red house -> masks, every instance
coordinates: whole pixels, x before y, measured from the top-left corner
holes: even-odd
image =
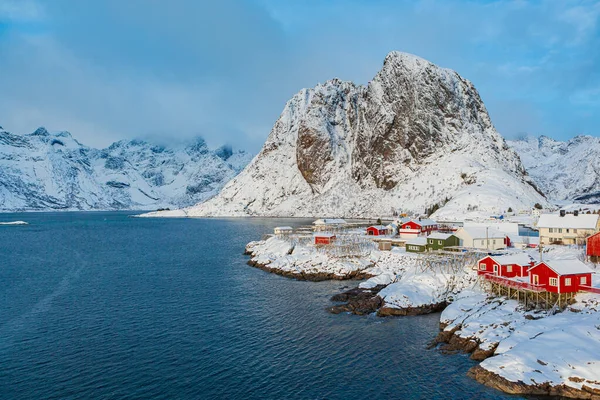
[[[388,228],[382,225],[378,225],[374,226],[371,226],[367,228],[367,235],[371,235],[375,236],[384,235],[388,234]]]
[[[554,260],[541,262],[532,267],[529,271],[529,280],[531,284],[543,286],[546,291],[556,293],[572,293],[584,290],[592,285],[592,270],[582,262],[577,259],[570,259],[566,260]]]
[[[510,278],[528,276],[529,270],[534,264],[534,263],[528,255],[524,253],[519,253],[519,254],[495,256],[487,256],[478,261],[478,267],[477,271],[478,275],[484,275],[488,274]]]
[[[586,254],[592,262],[598,262],[600,259],[600,232],[590,236],[586,240]]]
[[[418,220],[411,220],[402,224],[399,230],[400,235],[406,237],[412,237],[422,235],[428,235],[432,232],[438,230],[438,223],[430,219],[420,219]]]
[[[334,234],[326,233],[318,233],[314,234],[314,244],[317,245],[328,245],[332,243],[336,240],[336,236]]]

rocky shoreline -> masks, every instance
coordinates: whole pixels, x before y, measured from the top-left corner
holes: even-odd
[[[272,273],[289,278],[305,281],[310,281],[317,282],[329,280],[365,280],[374,276],[363,271],[352,271],[346,274],[341,275],[339,274],[327,272],[321,272],[289,271],[269,267],[268,264],[264,264],[251,260],[246,263],[249,265],[267,272]]]
[[[561,353],[553,357],[552,345],[542,344],[549,340],[557,340],[571,350],[565,350],[565,354],[573,354],[586,346],[595,346],[600,325],[596,310],[600,310],[600,302],[582,297],[579,308],[573,307],[556,315],[546,312],[523,310],[516,301],[503,298],[491,298],[479,288],[470,268],[449,272],[429,270],[424,272],[413,255],[403,253],[374,251],[359,259],[336,257],[274,238],[265,241],[249,243],[244,254],[251,256],[248,264],[259,269],[293,279],[310,281],[368,279],[354,288],[346,290],[331,297],[331,301],[337,303],[326,309],[333,314],[350,313],[358,315],[375,314],[380,317],[411,316],[440,312],[440,331],[429,347],[447,354],[468,353],[471,359],[482,363],[470,369],[467,375],[482,384],[509,394],[559,396],[567,398],[600,400],[600,382],[595,378],[599,354],[582,354],[579,359],[568,359]],[[583,336],[574,343],[571,338],[578,331]],[[581,320],[581,314],[589,315],[594,321]],[[572,328],[572,323],[583,328]],[[542,340],[536,339],[543,333]]]

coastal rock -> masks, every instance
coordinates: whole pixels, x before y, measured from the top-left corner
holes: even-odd
[[[383,299],[377,295],[384,285],[380,285],[370,289],[355,288],[335,295],[331,298],[331,301],[336,302],[343,302],[346,304],[337,305],[333,306],[328,309],[331,313],[337,314],[343,312],[350,312],[359,315],[369,314],[377,311],[383,303]]]
[[[382,307],[378,310],[377,315],[382,317],[393,316],[413,316],[427,314],[443,310],[446,306],[446,302],[442,302],[438,303],[430,304],[414,307],[406,307],[400,308],[385,306]]]

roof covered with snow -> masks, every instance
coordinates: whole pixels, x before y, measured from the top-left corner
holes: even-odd
[[[416,220],[415,219],[406,222],[413,222],[423,227],[424,226],[431,226],[439,224],[435,221],[430,219],[426,219]],[[406,223],[405,221],[404,223]]]
[[[332,238],[336,236],[335,234],[329,233],[314,233],[313,236],[316,237]]]
[[[458,230],[463,231],[467,233],[471,238],[476,239],[484,239],[505,238],[506,234],[498,230],[493,228],[477,227],[463,227]]]
[[[373,228],[379,230],[387,230],[387,227],[383,225],[372,225],[374,226],[370,226],[366,229],[370,229]]]
[[[544,261],[541,263],[535,265],[532,269],[537,267],[542,263],[546,265],[556,272],[561,275],[566,275],[588,273],[593,273],[594,271],[581,261],[577,259],[563,259],[559,260]]]
[[[598,222],[599,214],[580,214],[576,216],[572,214],[567,214],[562,217],[558,214],[542,214],[539,219],[537,226],[540,228],[558,228],[591,229],[596,229]]]
[[[412,245],[425,246],[427,243],[427,238],[425,237],[419,237],[411,239],[407,241],[406,240],[406,245]]]
[[[532,260],[527,253],[517,253],[515,254],[503,255],[495,256],[491,256],[492,259],[496,261],[500,265],[512,265],[514,264],[523,266],[525,265],[529,265]]]
[[[293,230],[293,228],[289,226],[279,226],[281,227],[276,227],[273,229],[278,230]]]
[[[436,232],[428,236],[427,238],[436,239],[446,240],[452,236],[455,236],[452,234],[448,234]]]

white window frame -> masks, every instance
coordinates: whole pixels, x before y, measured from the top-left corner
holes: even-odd
[[[549,278],[549,286],[558,287],[558,278]]]
[[[480,263],[479,266],[479,270],[486,270],[487,267],[485,263]]]
[[[587,277],[585,276],[581,277],[580,278],[580,284],[583,285],[587,285]]]
[[[572,282],[571,284],[571,278],[565,278],[565,286],[571,286]]]
[[[512,267],[512,265],[507,265],[507,272],[511,273],[513,272]]]

